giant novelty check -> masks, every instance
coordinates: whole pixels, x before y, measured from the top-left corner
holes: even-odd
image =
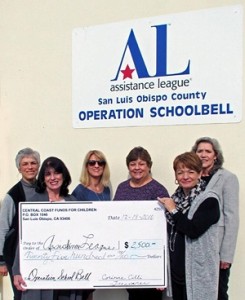
[[[167,283],[166,266],[166,221],[163,209],[157,201],[100,201],[95,202],[74,202],[52,203],[31,202],[20,203],[20,263],[21,273],[29,289],[52,289],[123,288],[166,287]]]

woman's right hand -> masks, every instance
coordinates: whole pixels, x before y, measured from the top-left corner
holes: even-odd
[[[157,200],[164,205],[165,209],[170,212],[177,207],[176,206],[176,205],[173,199],[171,198],[164,197],[162,198],[158,197]]]
[[[17,289],[17,290],[24,291],[26,290],[25,285],[26,287],[26,284],[21,275],[14,275],[14,284]]]
[[[5,276],[9,275],[8,274],[8,270],[6,266],[7,265],[1,265],[0,268],[0,275]]]

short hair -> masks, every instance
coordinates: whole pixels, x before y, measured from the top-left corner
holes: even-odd
[[[173,166],[174,171],[176,172],[179,166],[183,166],[195,171],[200,174],[202,170],[202,162],[198,155],[194,152],[186,152],[184,153],[179,155],[174,159]]]
[[[215,138],[207,137],[202,137],[198,139],[197,139],[195,143],[192,147],[192,151],[197,153],[197,149],[200,143],[207,143],[211,144],[216,156],[216,160],[214,161],[214,165],[211,171],[211,173],[215,173],[218,169],[222,168],[224,161],[223,153],[221,147],[219,143]]]
[[[80,183],[85,186],[87,187],[89,185],[90,181],[90,176],[88,172],[87,165],[88,167],[88,162],[91,156],[94,155],[100,160],[101,160],[105,161],[105,165],[103,171],[103,173],[101,177],[100,182],[103,186],[107,186],[109,185],[110,177],[110,171],[109,166],[107,160],[105,156],[101,151],[97,150],[90,150],[86,155],[83,162],[82,169],[80,177]]]
[[[46,171],[48,168],[52,168],[58,173],[63,175],[63,182],[60,191],[60,196],[67,196],[69,191],[68,187],[71,183],[71,177],[69,172],[66,166],[63,161],[56,157],[49,157],[43,161],[37,180],[37,183],[36,192],[41,193],[45,192],[46,188],[45,179],[45,175]]]
[[[39,152],[36,151],[30,148],[26,148],[19,150],[16,156],[15,161],[17,169],[21,168],[20,167],[21,160],[25,157],[31,156],[32,157],[37,161],[38,165],[40,165],[40,156]]]
[[[126,158],[126,163],[128,168],[129,167],[129,163],[138,159],[140,159],[146,162],[148,167],[151,169],[153,163],[151,159],[151,157],[147,150],[140,146],[136,147],[134,147],[129,153]]]

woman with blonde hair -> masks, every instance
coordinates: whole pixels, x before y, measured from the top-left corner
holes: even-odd
[[[86,155],[84,159],[80,178],[80,182],[71,194],[79,201],[107,201],[111,200],[111,194],[109,184],[110,176],[110,172],[109,168],[108,163],[105,156],[101,151],[97,150],[90,150]],[[80,295],[83,300],[92,300],[92,294],[94,290],[90,289],[86,289],[84,290],[76,290],[76,296]]]
[[[97,150],[90,150],[86,155],[84,159],[80,178],[80,182],[71,194],[79,201],[105,201],[111,199],[110,186],[109,188],[110,172],[108,164],[105,155],[101,151]]]

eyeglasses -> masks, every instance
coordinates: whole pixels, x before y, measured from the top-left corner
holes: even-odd
[[[100,166],[101,167],[106,165],[106,162],[103,160],[89,160],[88,162],[87,160],[87,165],[91,166],[95,166],[97,162],[98,166]]]

